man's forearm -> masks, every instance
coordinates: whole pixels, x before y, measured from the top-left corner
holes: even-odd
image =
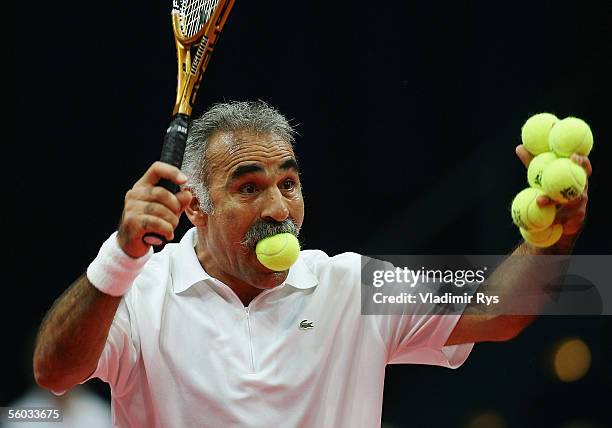
[[[543,248],[538,248],[524,241],[496,269],[479,290],[487,294],[497,294],[502,304],[496,312],[500,315],[524,318],[528,323],[537,317],[546,303],[550,302],[552,282],[566,273],[568,256],[572,251],[576,236],[564,235],[554,246]],[[544,256],[550,256],[547,260]]]
[[[478,292],[493,298],[497,297],[499,303],[492,308],[481,304],[469,304],[446,343],[455,344],[473,342],[506,340],[515,336],[541,314],[556,292],[552,287],[555,281],[564,275],[567,271],[569,256],[585,222],[588,198],[588,180],[584,190],[578,198],[561,205],[549,198],[541,196],[537,202],[539,206],[556,205],[555,221],[563,226],[564,234],[556,244],[548,248],[540,249],[526,242],[520,244],[479,288]],[[571,160],[583,167],[589,178],[593,170],[588,157],[574,153]],[[527,151],[522,144],[516,147],[516,154],[527,169],[534,156]]]
[[[84,379],[95,370],[100,355],[104,347],[109,330],[121,298],[103,294],[92,285],[84,274],[56,301],[43,320],[36,342],[34,357],[34,372],[36,380],[43,387],[59,391],[68,389]]]
[[[547,304],[551,302],[551,284],[565,273],[568,265],[568,258],[564,257],[571,254],[576,236],[564,235],[556,245],[546,248],[538,248],[526,242],[522,242],[503,263],[498,266],[493,273],[478,290],[486,295],[493,295],[498,296],[500,304],[492,309],[485,309],[477,305],[467,307],[464,314],[482,314],[488,311],[491,319],[490,328],[499,334],[498,340],[508,339],[515,336],[537,318]],[[538,256],[552,256],[547,259]]]
[[[568,259],[562,256],[570,254],[576,237],[577,236],[564,236],[555,246],[543,249],[537,248],[526,242],[521,243],[495,270],[491,276],[479,287],[478,292],[488,296],[494,296],[500,300],[494,307],[476,303],[469,304],[448,340],[446,345],[487,341],[503,341],[513,338],[534,321],[551,299],[551,283],[565,273]],[[559,258],[544,259],[538,256],[555,256]]]

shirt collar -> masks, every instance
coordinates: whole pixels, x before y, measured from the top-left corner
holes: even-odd
[[[199,261],[194,247],[197,242],[197,228],[193,227],[187,231],[180,241],[171,255],[171,273],[174,292],[178,294],[186,290],[196,283],[212,278],[203,268]]]
[[[173,287],[174,292],[178,294],[186,290],[197,283],[209,279],[214,279],[202,267],[196,255],[195,246],[197,242],[197,228],[194,227],[188,230],[175,248],[171,257],[171,271]],[[285,281],[289,285],[295,288],[302,289],[312,288],[318,284],[318,278],[313,274],[300,255],[294,265],[289,269],[289,273]]]

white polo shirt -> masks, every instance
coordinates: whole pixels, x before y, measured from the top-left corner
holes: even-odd
[[[361,316],[360,285],[360,255],[348,252],[331,258],[319,250],[304,250],[283,284],[260,294],[245,308],[235,293],[225,284],[206,274],[195,254],[196,228],[189,230],[179,244],[170,244],[150,259],[119,307],[96,370],[91,377],[97,377],[111,384],[113,424],[118,427],[379,427],[381,419],[385,365],[391,363],[431,364],[454,368],[465,361],[473,345],[444,346],[460,315]]]

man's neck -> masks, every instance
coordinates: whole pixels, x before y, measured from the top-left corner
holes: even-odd
[[[198,242],[195,249],[197,257],[202,267],[208,275],[222,282],[234,291],[237,296],[246,307],[258,295],[263,292],[266,288],[259,288],[252,285],[248,282],[237,277],[219,268],[219,264],[214,262],[212,255]],[[274,286],[281,284],[286,279],[286,273],[271,274],[276,277]],[[260,281],[263,283],[268,282],[270,278],[266,278],[268,281]]]

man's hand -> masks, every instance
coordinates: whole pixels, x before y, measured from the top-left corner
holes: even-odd
[[[142,239],[146,233],[155,233],[165,237],[170,242],[174,237],[174,231],[179,222],[180,216],[191,200],[192,196],[188,190],[183,190],[178,193],[174,194],[162,187],[155,185],[163,178],[182,186],[187,181],[187,177],[177,168],[171,165],[157,161],[144,174],[126,194],[124,208],[119,227],[117,237],[118,243],[125,253],[135,259],[148,253],[150,246],[144,243]]]
[[[483,292],[488,295],[497,295],[503,302],[508,296],[512,302],[520,295],[534,295],[533,299],[548,296],[543,290],[552,280],[565,273],[558,269],[564,264],[550,264],[547,269],[541,269],[542,264],[534,263],[532,258],[518,257],[508,257],[493,273],[484,284]],[[509,340],[517,335],[536,318],[536,314],[514,314],[502,311],[497,314],[489,315],[483,314],[476,306],[468,305],[445,345],[450,345],[473,342]],[[584,223],[588,197],[588,182],[581,196],[568,203],[559,205],[554,223],[562,224],[564,229],[562,238],[552,247],[544,249],[544,253],[561,254],[568,254]],[[543,254],[542,250],[526,243],[516,248],[511,255],[520,255]],[[526,168],[534,157],[522,144],[516,147],[516,154]],[[588,177],[593,173],[588,157],[573,154],[571,159],[584,168]],[[558,203],[545,196],[540,196],[537,201],[540,206],[544,206]],[[535,300],[529,303],[534,308],[541,308],[547,302]],[[543,291],[538,293],[534,289]]]
[[[559,223],[563,225],[563,234],[565,239],[569,238],[574,239],[583,227],[585,218],[588,199],[588,178],[585,189],[579,197],[565,204],[560,204],[554,223]],[[584,168],[588,177],[590,177],[592,172],[592,167],[588,157],[579,155],[574,153],[570,159]],[[524,165],[528,167],[534,156],[528,152],[522,144],[516,147],[516,154]],[[540,196],[537,201],[538,205],[543,206],[557,204],[554,200],[544,196]]]

